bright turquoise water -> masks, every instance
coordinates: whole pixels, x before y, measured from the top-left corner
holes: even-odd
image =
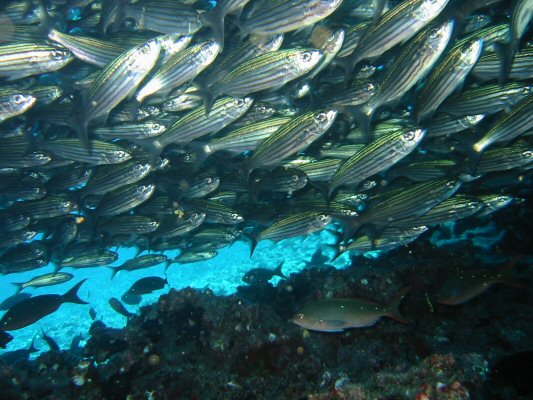
[[[35,347],[46,352],[48,347],[41,337],[41,329],[54,338],[63,350],[69,347],[73,337],[81,333],[87,339],[89,328],[92,322],[88,312],[91,307],[97,312],[97,318],[113,328],[125,326],[126,318],[112,310],[107,301],[112,297],[119,298],[138,279],[145,276],[165,276],[164,264],[133,272],[121,271],[111,280],[111,269],[107,267],[77,269],[65,268],[60,271],[73,273],[76,278],[64,284],[35,289],[29,288],[23,290],[33,295],[57,293],[63,294],[81,279],[88,279],[79,291],[79,297],[91,304],[85,305],[64,303],[59,310],[30,326],[17,331],[10,331],[14,338],[5,351],[28,347],[35,337]],[[245,284],[240,280],[247,270],[258,267],[274,268],[284,259],[283,272],[288,275],[305,267],[304,261],[310,259],[321,243],[332,243],[334,240],[331,234],[322,231],[322,234],[286,240],[277,244],[267,241],[260,242],[251,259],[249,244],[241,241],[219,251],[219,255],[211,260],[189,264],[174,264],[166,271],[170,287],[177,289],[187,287],[200,288],[209,288],[219,295],[227,295],[235,292],[237,287]],[[45,267],[27,272],[7,275],[0,277],[0,302],[15,293],[16,289],[11,282],[23,282],[42,274],[53,271],[53,263]],[[138,307],[157,301],[160,295],[169,291],[168,287],[144,297],[139,306],[125,306],[132,312],[136,312]],[[133,249],[122,248],[118,250],[120,258],[109,266],[117,266],[135,255]],[[349,262],[348,254],[344,254],[332,264],[341,267]],[[165,252],[170,257],[175,257],[179,252]],[[271,280],[275,284],[278,277]]]

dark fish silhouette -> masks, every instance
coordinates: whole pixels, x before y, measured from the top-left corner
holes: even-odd
[[[135,314],[128,311],[122,303],[118,299],[113,297],[113,298],[109,299],[109,303],[113,310],[127,318],[131,318],[135,316]]]
[[[3,301],[0,304],[0,311],[4,311],[7,310],[11,308],[22,301],[31,297],[31,294],[27,293],[17,293],[7,298]]]
[[[255,286],[263,285],[267,284],[269,280],[276,276],[286,279],[287,278],[282,272],[283,261],[273,270],[266,268],[256,268],[252,269],[245,273],[242,279],[244,282],[250,285]]]
[[[71,289],[63,295],[53,294],[35,296],[24,300],[10,308],[3,316],[0,321],[0,329],[8,331],[21,329],[30,325],[50,314],[54,312],[64,303],[89,304],[77,297],[77,292],[85,280],[82,280]]]
[[[34,345],[34,341],[33,339],[29,347],[25,349],[20,349],[4,353],[0,356],[0,360],[4,362],[4,363],[8,365],[14,365],[17,361],[22,360],[27,360],[32,353],[39,351]]]
[[[1,348],[5,349],[7,344],[13,339],[13,336],[6,332],[2,331],[0,331],[0,348]]]

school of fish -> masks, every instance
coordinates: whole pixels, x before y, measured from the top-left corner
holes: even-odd
[[[0,274],[30,271],[53,263],[55,271],[16,285],[20,289],[64,283],[76,276],[61,269],[105,267],[119,259],[115,247],[135,247],[139,256],[113,268],[113,275],[162,264],[171,265],[207,260],[236,240],[249,241],[252,253],[261,240],[279,241],[328,229],[338,237],[334,255],[393,249],[411,242],[440,224],[465,218],[481,219],[510,204],[520,203],[520,188],[530,189],[533,154],[533,52],[532,33],[533,1],[471,0],[219,0],[5,0],[0,9]],[[388,306],[355,299],[324,302],[295,316],[295,322],[313,329],[331,331],[373,324],[382,314],[403,320],[397,309],[404,290]],[[83,281],[64,294],[23,297],[0,318],[0,346],[10,341],[8,331],[22,328],[55,311],[64,301],[85,304],[76,294]],[[167,279],[152,277],[138,282],[121,299],[129,304],[139,304],[141,295],[165,287]],[[275,274],[284,277],[280,267],[273,272],[255,270],[244,277],[247,282],[265,282]],[[322,310],[331,317],[332,325],[321,329]],[[128,314],[121,302],[113,297],[111,307]],[[180,250],[175,258],[164,254],[167,250]],[[304,314],[313,316],[306,324]]]

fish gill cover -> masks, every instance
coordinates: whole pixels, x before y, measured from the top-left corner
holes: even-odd
[[[526,376],[517,372],[530,369],[533,328],[527,317],[531,314],[531,187],[533,152],[533,83],[532,0],[455,0],[228,0],[224,1],[130,0],[3,0],[0,7],[0,302],[0,398],[197,398],[206,399],[527,398],[533,394]]]

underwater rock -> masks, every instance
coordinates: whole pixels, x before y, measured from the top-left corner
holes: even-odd
[[[61,399],[145,399],[147,395],[157,399],[377,399],[447,399],[492,398],[493,386],[510,375],[508,367],[494,370],[504,356],[529,350],[533,337],[532,324],[522,317],[531,311],[533,295],[526,290],[501,286],[460,306],[450,306],[434,303],[433,298],[445,278],[460,267],[473,267],[480,256],[472,247],[436,248],[426,242],[417,242],[396,250],[381,258],[353,257],[353,265],[341,270],[330,267],[310,267],[279,281],[278,285],[242,286],[234,296],[217,296],[209,289],[172,289],[155,303],[141,308],[140,314],[133,316],[124,329],[114,329],[97,320],[91,325],[90,336],[81,354],[67,350],[43,353],[37,359],[18,363],[16,368],[6,366],[0,369],[0,398],[8,400],[22,398]],[[362,297],[378,301],[387,300],[408,283],[413,288],[400,307],[410,324],[401,324],[385,319],[371,328],[352,329],[341,333],[310,332],[297,326],[289,320],[303,305],[318,299]],[[528,283],[533,276],[530,259],[526,257],[517,264],[516,273]]]

